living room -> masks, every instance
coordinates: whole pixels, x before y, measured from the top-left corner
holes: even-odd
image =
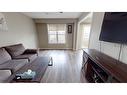
[[[86,48],[90,49],[94,49],[101,52],[110,57],[109,59],[113,60],[113,62],[118,63],[120,61],[124,67],[119,67],[122,68],[119,72],[127,66],[125,66],[126,62],[126,45],[119,43],[111,43],[110,41],[100,40],[100,36],[102,28],[106,13],[104,12],[92,12],[94,13],[88,12],[15,12],[11,13],[7,12],[2,12],[4,13],[0,13],[4,23],[2,24],[1,31],[0,43],[1,49],[1,59],[3,59],[0,66],[1,70],[1,82],[32,82],[37,81],[35,82],[52,83],[78,83],[95,82],[91,81],[92,77],[89,73],[89,68],[87,71],[87,63],[88,58],[82,57],[85,53],[89,56],[89,52],[86,51]],[[52,61],[52,66],[49,66],[42,70],[43,74],[39,74],[39,79],[31,81],[20,79],[15,80],[16,75],[22,72],[31,71],[36,68],[31,68],[27,66],[28,69],[23,69],[24,65],[17,65],[18,63],[11,65],[5,65],[11,63],[17,59],[27,59],[31,64],[36,63],[40,63],[36,61],[40,56],[41,61],[45,57],[47,57],[47,61]],[[114,81],[121,82],[126,82],[126,78],[121,79],[117,78],[119,76],[112,76],[116,78],[115,80],[110,80],[110,82]],[[86,47],[82,47],[83,42],[85,38],[87,45]],[[121,12],[114,15],[114,16],[126,14]],[[107,79],[101,79],[105,82],[109,82],[108,76]],[[103,60],[96,55],[97,59]],[[103,82],[98,79],[94,78],[99,82]],[[86,32],[82,29],[87,29]],[[37,54],[37,59],[35,55],[32,54]],[[118,70],[120,69],[116,69],[113,73]],[[109,61],[104,59],[105,62]],[[104,54],[98,54],[102,56]],[[91,57],[95,57],[92,54]],[[3,65],[3,62],[7,63]],[[11,69],[11,72],[7,71]],[[83,69],[86,72],[82,72]],[[90,23],[91,27],[88,26]],[[7,62],[11,59],[12,61]],[[6,56],[8,56],[7,61]],[[86,75],[88,71],[88,76]],[[89,33],[87,33],[88,31],[89,29]],[[4,71],[5,69],[5,73],[3,73]],[[86,41],[85,36],[87,39]],[[110,71],[106,72],[109,73]],[[82,27],[79,26],[82,25]],[[102,62],[99,63],[102,64]],[[23,62],[25,61],[20,61]],[[90,71],[91,73],[91,68]],[[7,72],[7,77],[6,75]]]
[[[52,57],[53,62],[53,66],[52,67],[48,67],[44,75],[45,76],[41,76],[41,81],[39,79],[39,82],[44,82],[61,83],[61,82],[70,83],[86,82],[86,80],[81,82],[80,75],[82,63],[82,51],[76,51],[75,40],[76,40],[74,35],[76,34],[77,21],[79,17],[83,15],[83,16],[88,14],[87,13],[75,12],[66,12],[62,13],[58,12],[28,12],[24,13],[20,12],[15,12],[11,13],[7,12],[2,12],[1,15],[4,19],[3,29],[1,33],[0,42],[0,46],[5,48],[7,52],[11,55],[12,59],[17,59],[17,56],[15,58],[15,54],[20,54],[20,56],[18,56],[18,58],[23,59],[27,58],[28,56],[28,61],[32,59],[33,62],[34,58],[33,55],[28,54],[27,56],[22,54],[21,55],[22,52],[20,51],[30,52],[29,50],[35,49],[39,52],[38,56],[48,57]],[[5,74],[3,72],[4,70],[1,70],[1,77],[1,82],[14,82],[16,81],[11,81],[5,80],[6,78],[10,80],[10,76],[14,78],[15,72],[17,75],[17,71],[23,66],[20,66],[16,71],[15,68],[19,67],[16,63],[15,65],[18,67],[16,67],[11,68],[13,72],[10,74],[10,70],[8,75],[6,76],[2,76],[7,74],[6,70],[5,70]],[[49,25],[52,29],[52,27],[58,31],[59,27],[63,32],[60,32],[63,34],[56,35],[55,33],[55,37],[56,37],[60,36],[61,37],[56,39],[52,39],[49,37],[53,35],[51,33],[50,36],[47,29]],[[1,65],[1,69],[10,69],[11,65],[9,67],[4,64],[5,65]],[[68,31],[68,26],[71,26],[70,34]],[[54,74],[56,76],[54,79],[50,80]],[[0,63],[8,62],[8,59],[3,61]],[[5,56],[7,55],[3,55],[1,51],[1,56]],[[42,14],[41,18],[38,16]],[[82,78],[83,81],[86,78]],[[70,73],[67,74],[68,70]],[[13,52],[13,51],[17,51],[18,52]],[[66,72],[64,71],[66,68]],[[65,77],[70,76],[67,78]],[[0,50],[3,51],[3,50],[4,49]],[[6,59],[6,57],[3,58]],[[8,49],[9,46],[9,51]],[[70,62],[69,64],[67,63]]]
[[[42,94],[50,95],[52,94],[56,95],[63,94],[61,95],[70,94],[76,95],[79,94],[95,94],[99,95],[106,94],[104,95],[110,94],[123,95],[126,91],[127,74],[126,43],[127,27],[126,29],[127,21],[126,2],[119,0],[115,1],[115,0],[106,1],[98,0],[63,0],[44,0],[23,0],[19,1],[15,0],[5,0],[1,2],[0,11],[0,84],[1,94],[7,94],[11,95],[18,94],[31,94],[29,95]]]

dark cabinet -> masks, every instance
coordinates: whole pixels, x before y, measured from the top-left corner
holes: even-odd
[[[123,82],[121,83],[127,82],[127,64],[121,62],[105,54],[93,49],[84,49],[83,52],[83,58],[82,71],[87,80],[92,83],[116,83]]]

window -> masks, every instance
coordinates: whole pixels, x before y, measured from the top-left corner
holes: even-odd
[[[65,44],[66,42],[65,37],[66,39],[66,24],[48,24],[48,43],[51,44]]]
[[[85,24],[84,27],[84,39],[89,40],[90,30],[90,24]]]
[[[91,24],[83,24],[83,45],[82,43],[83,47],[82,45],[83,48],[88,48],[89,39],[90,33]]]

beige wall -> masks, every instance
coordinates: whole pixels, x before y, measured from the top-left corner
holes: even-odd
[[[7,23],[8,31],[6,32],[0,32],[0,46],[4,46],[13,44],[22,43],[23,43],[26,48],[37,48],[38,46],[37,36],[36,29],[34,21],[30,18],[20,13],[14,13],[10,12],[12,13],[3,13],[5,17]]]
[[[53,24],[62,23],[60,24],[64,23],[62,24],[69,23],[75,23],[73,22],[77,21],[77,19],[73,19],[69,18],[71,19],[35,19],[34,21],[37,23],[55,23]]]
[[[92,27],[91,31],[90,40],[89,48],[96,49],[100,51],[101,49],[101,53],[102,52],[116,59],[118,59],[118,58],[120,47],[121,44],[113,43],[106,42],[102,41],[99,41],[99,37],[101,29],[103,19],[104,15],[104,13],[102,12],[97,12],[99,13],[95,12],[93,15],[93,19],[91,29]],[[123,45],[122,50],[120,61],[121,61],[127,64],[127,45]]]
[[[63,20],[65,19],[56,19],[58,20],[52,19],[45,19],[41,20],[35,20],[38,34],[39,38],[39,47],[45,49],[72,49],[73,47],[73,37],[74,29],[73,32],[69,34],[67,32],[66,35],[66,44],[57,44],[59,45],[53,44],[48,44],[48,34],[47,27],[47,23],[62,23],[67,24],[74,23],[72,24],[74,27],[75,20],[71,19],[73,20],[67,19]]]

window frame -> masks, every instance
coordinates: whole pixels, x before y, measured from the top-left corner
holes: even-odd
[[[66,44],[66,38],[67,26],[66,24],[62,24],[65,25],[65,29],[64,34],[59,34],[59,33],[58,30],[59,32],[58,25],[60,24],[56,24],[56,28],[57,27],[55,31],[57,33],[55,34],[50,34],[49,31],[53,31],[51,30],[49,30],[49,25],[51,24],[48,24],[48,30],[47,28],[48,31],[48,44]],[[50,37],[49,36],[52,35],[56,35],[56,42],[52,42],[50,41]],[[59,37],[58,36],[60,35],[64,35],[64,43],[59,42]]]

